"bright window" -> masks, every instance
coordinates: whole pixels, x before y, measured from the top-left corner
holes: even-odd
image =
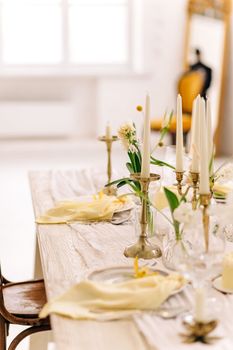
[[[88,65],[117,64],[124,65],[128,63],[129,59],[129,5],[127,0],[14,0],[0,0],[0,60],[3,65],[56,65],[60,64],[73,65]]]

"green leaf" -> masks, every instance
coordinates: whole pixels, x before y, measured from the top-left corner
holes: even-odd
[[[152,156],[151,157],[151,161],[152,159],[151,164],[153,164],[159,166],[165,166],[170,168],[174,170],[175,170],[175,167],[171,165],[170,164],[157,159]]]
[[[128,178],[123,178],[115,180],[110,183],[106,184],[105,187],[106,187],[117,184],[123,181],[130,180],[131,180],[131,179],[127,177]]]
[[[130,173],[131,173],[135,172],[133,170],[132,164],[128,162],[127,161],[126,166]]]
[[[211,158],[209,164],[209,171],[211,174],[211,172],[213,168],[214,159],[215,153],[214,146],[211,153]]]
[[[137,169],[135,161],[134,153],[133,153],[129,151],[128,154],[129,157],[132,165],[133,172],[137,172]]]
[[[141,161],[138,156],[139,155],[135,153],[135,158],[136,170],[137,168],[136,172],[140,173],[141,171]]]
[[[133,144],[137,150],[137,155],[139,159],[139,160],[141,164],[142,159],[141,155],[141,151],[139,147],[137,142],[133,143]]]
[[[166,126],[162,128],[160,132],[160,143],[162,140],[169,130],[168,126]]]
[[[110,183],[105,185],[105,187],[107,187],[113,185],[117,185],[117,188],[119,188],[125,185],[129,185],[134,191],[140,191],[141,189],[140,183],[139,182],[132,179],[128,177],[127,178],[123,178],[115,180]]]
[[[117,184],[117,188],[121,188],[123,186],[127,184],[127,182],[126,181],[122,181]]]
[[[128,184],[133,190],[133,191],[137,193],[140,192],[141,188],[140,183],[137,181],[131,179],[127,179],[129,180],[126,180],[126,184]]]
[[[224,194],[220,192],[214,191],[213,195],[215,199],[216,198],[221,199],[226,199],[226,194]]]
[[[173,214],[174,210],[178,207],[180,203],[178,198],[177,198],[176,194],[169,190],[168,188],[164,187],[164,192],[166,197],[169,204],[170,209],[172,214]]]
[[[175,231],[177,241],[179,238],[180,240],[180,232],[179,230],[180,226],[179,222],[175,220],[173,215],[174,211],[179,205],[180,204],[179,200],[175,194],[167,188],[165,186],[164,189],[165,195],[168,201],[170,209],[172,216],[173,224]]]
[[[172,123],[171,122],[171,120],[173,116],[173,110],[170,112],[168,124]]]

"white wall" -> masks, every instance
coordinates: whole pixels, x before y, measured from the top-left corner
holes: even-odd
[[[62,77],[16,77],[0,78],[0,101],[53,100],[69,101],[75,105],[77,122],[77,126],[73,133],[81,137],[94,135],[103,130],[107,119],[116,127],[125,120],[135,116],[135,105],[143,103],[145,92],[149,90],[152,97],[152,107],[153,115],[161,115],[166,108],[173,109],[176,81],[181,68],[183,34],[181,30],[184,19],[184,5],[187,0],[143,0],[143,7],[143,59],[145,63],[143,76],[111,77]]]
[[[73,133],[74,135],[85,136],[90,136],[95,135],[95,127],[93,121],[93,116],[95,115],[96,95],[96,83],[94,78],[49,77],[43,76],[45,77],[8,77],[0,78],[0,101],[8,102],[13,101],[23,102],[28,101],[63,101],[70,102],[74,107],[76,119],[76,124]],[[28,122],[33,124],[33,114]],[[57,128],[55,124],[53,128]]]
[[[182,70],[183,56],[184,25],[185,21],[185,10],[186,0],[145,0],[143,17],[144,31],[143,46],[145,67],[145,74],[141,76],[128,77],[124,78],[107,78],[99,79],[98,84],[98,109],[99,130],[103,129],[103,126],[109,119],[115,128],[117,125],[127,119],[136,119],[140,117],[135,108],[138,104],[143,104],[146,91],[150,91],[152,102],[152,116],[162,116],[166,109],[169,111],[173,109],[175,104],[176,90],[176,83]]]

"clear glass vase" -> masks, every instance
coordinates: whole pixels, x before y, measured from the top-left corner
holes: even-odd
[[[206,274],[210,275],[213,274],[213,277],[219,274],[221,270],[221,266],[222,258],[225,246],[225,241],[223,231],[216,226],[214,221],[211,217],[209,232],[209,249],[206,251],[203,227],[185,229],[179,237],[177,237],[172,229],[164,239],[163,244],[163,262],[166,267],[172,270],[177,270],[181,272],[193,280],[197,279],[197,281],[201,278],[206,279]]]
[[[148,206],[147,211],[148,209],[148,216],[147,235],[149,239],[155,235],[156,216],[157,214],[155,208],[151,207],[153,206]],[[137,205],[135,209],[134,210],[134,214],[133,218],[134,222],[135,232],[136,237],[139,237],[141,234],[141,221],[142,209],[141,205]]]
[[[187,255],[187,248],[191,248],[189,243],[183,236],[177,237],[176,237],[175,233],[171,230],[168,235],[164,238],[163,243],[163,252],[162,257],[163,263],[165,267],[171,270],[180,270],[182,263],[186,261]]]

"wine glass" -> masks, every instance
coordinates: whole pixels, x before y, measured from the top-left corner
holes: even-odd
[[[214,218],[211,217],[209,231],[209,242],[208,251],[206,248],[204,236],[203,227],[198,227],[187,230],[184,234],[186,240],[190,243],[186,245],[186,254],[181,256],[181,258],[178,264],[178,269],[187,279],[191,281],[195,291],[194,298],[194,310],[192,310],[192,318],[203,321],[207,321],[214,318],[221,308],[220,298],[217,297],[217,292],[214,292],[212,288],[210,288],[212,279],[221,272],[222,261],[225,248],[225,242],[223,230],[219,229]]]

